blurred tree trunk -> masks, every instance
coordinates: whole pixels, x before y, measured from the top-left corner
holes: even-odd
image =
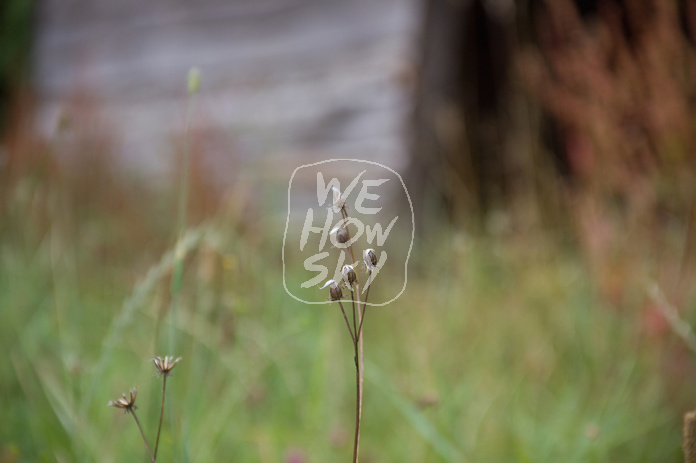
[[[504,112],[504,94],[507,81],[510,57],[510,25],[487,11],[482,0],[425,0],[420,55],[420,71],[413,117],[412,161],[408,174],[414,193],[416,208],[423,210],[431,203],[444,203],[448,215],[454,220],[459,211],[465,211],[481,219],[499,202],[507,187],[504,144],[508,119]]]
[[[6,131],[14,122],[10,120],[11,106],[20,104],[17,100],[23,99],[28,79],[29,65],[29,60],[31,49],[31,36],[35,1],[30,0],[3,0],[0,4],[0,135],[4,135]]]
[[[413,193],[415,206],[422,211],[432,210],[432,206],[444,207],[449,218],[456,222],[463,213],[469,226],[481,230],[490,212],[523,208],[529,219],[555,227],[567,225],[558,182],[572,175],[566,164],[563,139],[556,120],[528,95],[514,64],[521,46],[537,43],[538,14],[545,8],[544,0],[424,0],[421,29],[419,74],[412,123],[411,163],[407,174]],[[596,12],[598,0],[572,0],[582,16],[590,16]]]

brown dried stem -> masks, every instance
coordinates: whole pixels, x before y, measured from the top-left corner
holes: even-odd
[[[139,429],[145,445],[149,456],[152,463],[155,463],[155,459],[151,451],[146,439],[145,435],[138,419],[136,415],[134,407],[131,407],[126,410],[128,411],[132,414]]]
[[[353,463],[357,463],[359,455],[359,440],[361,421],[361,416],[363,392],[363,359],[364,361],[363,340],[359,335],[354,343],[356,372],[356,417],[354,443]],[[359,286],[356,284],[356,292],[358,304],[360,308],[360,299]],[[361,313],[359,316],[359,325],[362,326],[363,318]]]
[[[338,302],[340,307],[345,321],[353,342],[355,345],[356,340],[355,336],[350,326],[346,313],[342,304],[340,300],[336,301]]]
[[[158,446],[159,442],[163,419],[165,399],[166,389],[166,383],[168,374],[163,374],[163,384],[161,404],[161,408],[157,435],[155,448],[154,453],[154,460],[156,460],[158,450]]]
[[[353,455],[353,463],[357,463],[359,456],[359,439],[361,423],[361,417],[363,390],[363,363],[364,357],[363,342],[361,334],[364,315],[364,310],[360,310],[361,305],[360,300],[359,284],[355,283],[355,291],[351,290],[351,297],[353,304],[353,315],[355,330],[355,336],[352,336],[355,356],[356,376],[356,416]],[[347,222],[348,215],[344,205],[341,209],[343,219]],[[355,261],[352,242],[349,247],[351,252],[352,264],[355,265]],[[356,298],[358,309],[358,320],[356,324],[356,318],[355,302]],[[344,227],[347,233],[349,243],[350,241],[350,233],[346,224]]]

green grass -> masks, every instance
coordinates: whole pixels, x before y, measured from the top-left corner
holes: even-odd
[[[167,384],[168,402],[160,450],[160,461],[280,462],[291,452],[304,453],[308,462],[348,461],[352,450],[354,375],[352,347],[337,306],[306,306],[284,293],[280,263],[281,229],[267,226],[272,221],[259,211],[257,222],[221,215],[183,233],[186,253],[175,321],[166,317],[171,303],[170,283],[175,263],[173,236],[164,224],[150,222],[151,234],[130,235],[131,224],[122,214],[96,205],[82,212],[79,200],[43,183],[21,180],[4,192],[0,236],[0,406],[0,461],[147,461],[147,457],[133,420],[105,404],[137,384],[139,416],[152,445],[155,437],[161,385],[148,358],[158,354],[184,357]],[[680,414],[669,406],[654,348],[645,341],[636,320],[605,306],[594,296],[590,276],[575,254],[544,238],[475,239],[445,228],[416,240],[407,290],[392,306],[368,310],[364,331],[366,362],[361,458],[362,462],[681,462]],[[166,352],[171,328],[177,333],[178,352]],[[152,202],[142,201],[136,207],[151,208]]]

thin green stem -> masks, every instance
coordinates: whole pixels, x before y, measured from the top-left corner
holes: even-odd
[[[166,388],[167,374],[164,374],[163,379],[163,384],[161,404],[161,409],[158,428],[155,448],[154,453],[154,459],[156,460],[158,449],[158,447],[163,420],[164,409],[165,401]]]
[[[155,463],[155,459],[152,453],[148,444],[144,433],[139,421],[133,408],[129,408],[128,411],[132,414],[139,429],[145,445],[149,456],[152,463]]]
[[[180,182],[180,188],[178,216],[178,231],[179,237],[181,237],[186,223],[186,216],[188,200],[189,174],[188,163],[189,165],[190,143],[189,136],[194,100],[195,96],[190,96],[188,102],[184,138],[184,149],[181,163]]]
[[[195,96],[190,94],[188,102],[187,112],[185,125],[184,144],[184,149],[181,160],[180,187],[178,210],[177,242],[175,250],[175,259],[170,291],[172,300],[170,318],[171,316],[170,340],[170,352],[176,351],[175,347],[176,341],[175,337],[177,312],[179,295],[182,285],[184,258],[184,254],[181,249],[183,236],[185,231],[187,211],[189,191],[189,156],[190,148],[189,135]]]

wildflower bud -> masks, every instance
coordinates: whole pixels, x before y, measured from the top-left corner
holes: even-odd
[[[377,256],[374,250],[375,249],[368,249],[363,251],[363,259],[367,269],[371,272],[372,268],[376,267],[378,261]]]
[[[352,288],[357,279],[357,276],[353,266],[351,265],[344,265],[342,269],[342,276],[346,286]]]
[[[328,280],[324,286],[322,286],[322,289],[329,285],[330,295],[330,301],[336,301],[340,300],[343,296],[342,290],[338,284],[335,280]]]

